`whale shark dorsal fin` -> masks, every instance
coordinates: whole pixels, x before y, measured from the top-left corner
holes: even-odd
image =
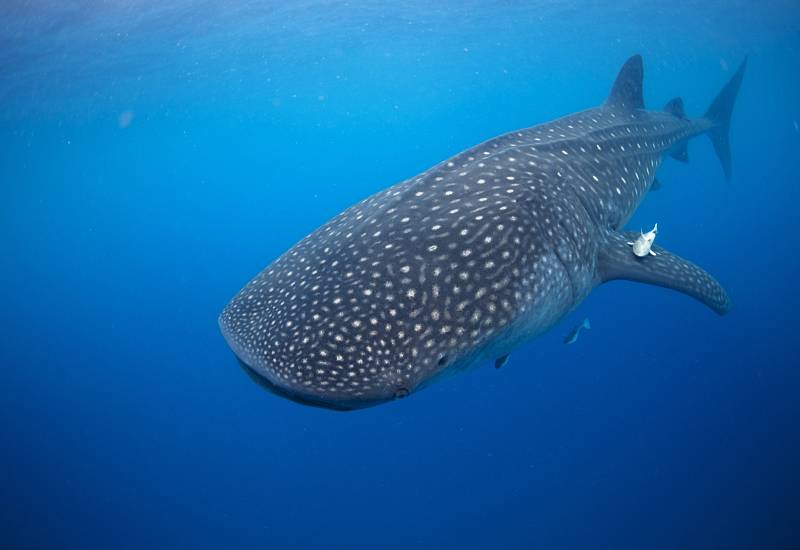
[[[629,280],[659,286],[676,290],[692,297],[706,305],[718,314],[726,314],[730,307],[730,300],[725,290],[712,276],[696,265],[655,245],[651,249],[655,255],[640,258],[630,253],[627,242],[636,237],[635,233],[610,232],[598,256],[598,277],[601,282],[616,280]]]
[[[682,119],[686,119],[684,108],[684,104],[682,98],[677,97],[670,100],[664,107],[664,111]]]
[[[627,110],[644,109],[643,92],[643,64],[641,56],[637,54],[628,59],[620,70],[609,95],[605,103],[605,106],[618,109]]]

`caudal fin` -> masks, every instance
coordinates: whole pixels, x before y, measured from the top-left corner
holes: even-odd
[[[731,158],[729,140],[730,119],[743,76],[747,62],[747,58],[745,58],[733,76],[722,89],[709,107],[704,116],[708,120],[714,124],[707,132],[721,164],[727,181],[731,179]]]

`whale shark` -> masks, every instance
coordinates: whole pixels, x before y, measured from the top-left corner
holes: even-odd
[[[731,159],[728,136],[732,111],[746,66],[746,58],[701,117],[688,118],[679,97],[668,102],[662,110],[644,110],[642,57],[635,55],[623,65],[605,101],[598,107],[489,139],[355,204],[309,234],[246,284],[218,316],[222,334],[248,375],[271,392],[300,403],[338,410],[359,409],[403,398],[444,377],[484,363],[502,364],[515,347],[545,332],[580,304],[593,288],[608,281],[624,279],[673,289],[692,297],[719,314],[727,313],[731,303],[725,289],[702,268],[654,244],[654,255],[636,256],[629,245],[639,235],[622,229],[654,183],[656,171],[665,156],[687,161],[687,140],[702,133],[710,137],[726,178],[731,178]]]

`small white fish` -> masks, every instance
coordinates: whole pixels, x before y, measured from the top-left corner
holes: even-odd
[[[574,327],[565,337],[563,343],[568,345],[576,342],[582,329],[592,329],[588,318],[585,318],[582,323]]]
[[[628,242],[627,244],[632,247],[634,254],[638,257],[646,257],[648,254],[653,256],[657,255],[651,248],[657,233],[658,227],[656,223],[653,229],[646,233],[640,232],[640,235],[635,242]]]

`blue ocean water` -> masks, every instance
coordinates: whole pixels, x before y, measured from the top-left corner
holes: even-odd
[[[4,548],[704,548],[788,548],[800,546],[800,362],[796,345],[800,256],[796,236],[800,134],[800,8],[796,1],[617,2],[335,1],[264,2],[119,0],[5,0],[0,6],[0,373],[0,544]],[[666,160],[658,176],[664,187],[647,198],[627,227],[637,229],[660,223],[659,243],[703,266],[726,286],[735,304],[730,314],[720,318],[689,298],[667,290],[622,281],[601,286],[559,326],[518,350],[499,372],[488,365],[431,387],[402,401],[347,414],[305,407],[266,393],[243,374],[218,331],[216,315],[242,285],[297,240],[349,205],[487,138],[601,103],[620,65],[634,52],[645,57],[645,102],[653,109],[680,94],[690,115],[700,115],[742,58],[751,56],[731,128],[734,180],[726,184],[707,138],[692,140],[689,165]],[[569,347],[561,338],[586,316],[593,326]]]

